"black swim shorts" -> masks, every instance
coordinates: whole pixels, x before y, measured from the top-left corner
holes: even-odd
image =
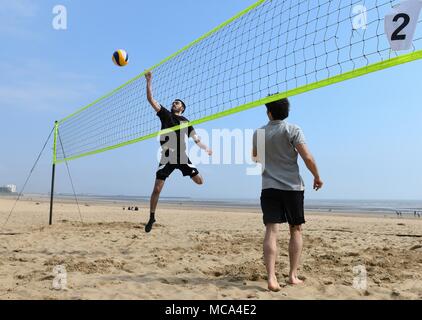
[[[305,223],[304,208],[304,191],[288,191],[273,189],[263,189],[261,196],[261,206],[263,213],[264,224],[275,224],[288,223],[292,226],[298,226]]]

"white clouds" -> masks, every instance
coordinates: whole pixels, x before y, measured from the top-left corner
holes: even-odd
[[[15,87],[4,87],[0,88],[0,98],[3,106],[29,110],[39,110],[39,111],[51,109],[55,106],[63,106],[66,101],[73,101],[84,96],[84,92],[91,90],[90,86],[77,86],[61,85],[57,83],[23,83]]]
[[[1,108],[12,108],[27,111],[39,111],[56,110],[72,104],[84,99],[88,94],[88,96],[97,94],[95,83],[95,78],[66,71],[56,70],[40,61],[32,60],[22,64],[0,63],[0,69],[3,76],[0,80],[0,94]]]
[[[34,1],[28,0],[0,0],[0,16],[3,17],[9,16],[26,18],[27,17],[32,17],[36,15],[37,11],[37,7]]]
[[[27,0],[0,0],[0,36],[4,37],[23,38],[31,38],[35,37],[35,33],[32,31],[31,24],[35,19],[39,11],[38,7],[35,3],[35,1]]]

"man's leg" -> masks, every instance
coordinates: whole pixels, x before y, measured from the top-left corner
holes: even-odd
[[[155,217],[155,213],[159,199],[160,195],[165,183],[165,180],[156,179],[153,191],[151,196],[150,203],[150,219],[148,223],[145,228],[145,232],[149,233],[152,229],[153,224],[156,222]]]
[[[298,269],[300,262],[303,245],[302,232],[302,226],[290,226],[290,239],[289,248],[290,266],[289,283],[293,285],[301,284],[304,282],[298,278]]]
[[[275,292],[282,290],[278,282],[275,271],[275,266],[277,254],[277,241],[279,228],[279,224],[266,224],[266,233],[264,241],[264,260],[267,271],[268,277],[268,289]]]
[[[150,203],[150,211],[151,213],[155,213],[156,209],[159,199],[161,193],[165,183],[165,180],[162,180],[156,179],[153,191],[151,196]]]
[[[195,165],[192,164],[190,160],[188,160],[188,163],[179,165],[179,168],[184,176],[190,176],[193,182],[194,182],[198,185],[202,185],[204,184],[204,180],[202,176],[200,175],[198,170]]]

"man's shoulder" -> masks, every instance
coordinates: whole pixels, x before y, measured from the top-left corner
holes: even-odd
[[[298,131],[302,130],[300,126],[296,124],[285,122],[286,128],[287,128],[291,131]]]
[[[300,126],[296,124],[289,124],[288,128],[287,126],[287,131],[291,139],[291,141],[295,147],[299,144],[304,144],[306,143],[305,136]]]
[[[161,104],[160,105],[161,108],[160,111],[169,112],[169,111],[166,107]]]
[[[162,105],[160,103],[160,109],[157,113],[157,115],[168,114],[170,113],[170,111]]]

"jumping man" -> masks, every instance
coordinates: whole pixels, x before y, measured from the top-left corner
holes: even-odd
[[[186,146],[185,135],[193,139],[199,147],[207,152],[210,157],[212,154],[212,150],[202,143],[192,126],[189,126],[186,132],[180,130],[161,136],[160,141],[162,151],[160,163],[158,170],[156,173],[156,179],[150,202],[150,219],[144,230],[148,233],[152,230],[153,224],[156,222],[155,217],[155,212],[161,192],[164,186],[166,180],[172,173],[176,169],[180,170],[184,176],[189,176],[197,185],[202,185],[204,181],[198,170],[191,162],[186,153]],[[156,112],[161,122],[161,130],[171,128],[183,124],[190,121],[181,115],[186,111],[186,104],[180,99],[173,100],[171,111],[170,111],[157,102],[153,97],[152,88],[152,72],[147,72],[145,76],[147,83],[147,99]]]

